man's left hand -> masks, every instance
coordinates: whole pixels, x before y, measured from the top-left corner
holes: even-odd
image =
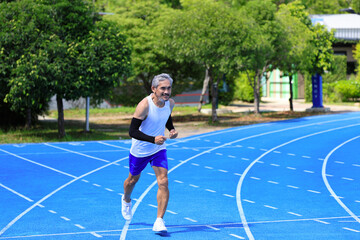
[[[174,139],[178,136],[178,132],[174,129],[173,128],[170,132],[169,137],[170,139]]]

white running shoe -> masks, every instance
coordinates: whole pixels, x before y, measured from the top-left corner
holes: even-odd
[[[128,221],[132,219],[132,214],[131,209],[132,205],[131,201],[130,203],[128,203],[124,200],[124,196],[122,196],[122,215],[124,218],[124,219]]]
[[[160,232],[164,233],[167,232],[167,228],[165,226],[165,221],[161,218],[157,218],[153,226],[153,231],[156,232]]]

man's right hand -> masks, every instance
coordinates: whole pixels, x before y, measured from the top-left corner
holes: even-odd
[[[164,144],[164,142],[165,142],[167,138],[163,136],[156,136],[155,139],[155,144],[160,145]]]

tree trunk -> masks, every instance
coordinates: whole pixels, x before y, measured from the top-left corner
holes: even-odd
[[[27,108],[26,111],[26,121],[25,128],[31,128],[32,122],[31,108]]]
[[[208,87],[209,81],[209,70],[210,69],[206,68],[205,77],[203,84],[202,92],[200,98],[198,108],[198,112],[200,112],[202,107],[204,96]]]
[[[294,111],[293,106],[293,96],[292,81],[292,76],[290,73],[289,79],[290,95],[289,101],[290,105],[290,111]]]
[[[58,95],[56,97],[57,102],[58,116],[58,134],[59,138],[63,138],[66,134],[65,132],[64,119],[64,115],[63,102],[62,98]]]
[[[212,76],[210,76],[212,85],[211,84],[212,90],[211,89],[212,97],[212,121],[213,123],[218,121],[217,112],[218,94],[218,90],[219,78],[216,79],[216,82],[214,82],[214,80]]]
[[[254,92],[254,112],[257,116],[260,112],[260,109],[259,111],[260,105],[260,74],[257,72],[254,77],[254,88],[253,86]]]

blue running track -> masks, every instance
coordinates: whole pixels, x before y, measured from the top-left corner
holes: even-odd
[[[294,240],[321,239],[353,240],[360,239],[360,112],[327,115],[239,127],[168,141],[170,200],[165,218],[168,234],[158,235],[151,232],[156,216],[156,180],[151,166],[145,169],[133,193],[133,220],[126,223],[121,214],[121,200],[123,180],[128,176],[128,156],[130,140],[0,145],[0,239],[52,239],[56,240],[127,239],[160,239],[165,236],[171,239],[225,239]]]

